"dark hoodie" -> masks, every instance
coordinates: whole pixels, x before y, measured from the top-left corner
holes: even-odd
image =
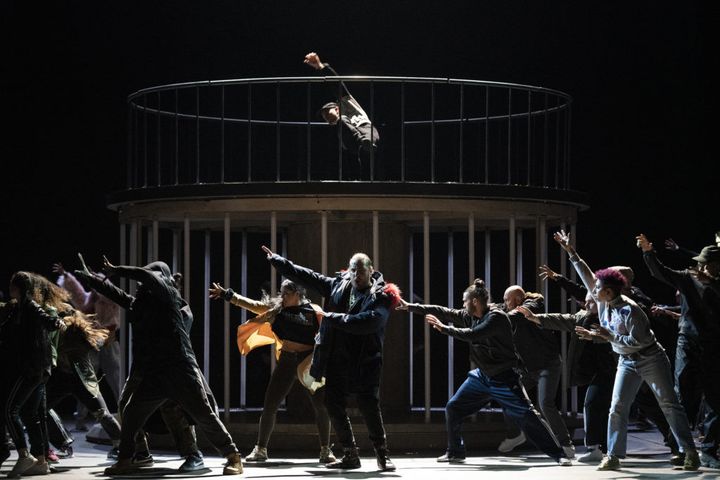
[[[96,290],[127,310],[131,314],[129,318],[133,328],[133,346],[134,368],[140,368],[146,371],[161,371],[170,367],[198,368],[186,324],[192,321],[184,310],[187,305],[176,288],[168,265],[163,262],[154,262],[143,267],[121,266],[116,267],[115,274],[139,282],[136,295],[132,296],[110,283],[77,271],[75,275],[84,285]]]

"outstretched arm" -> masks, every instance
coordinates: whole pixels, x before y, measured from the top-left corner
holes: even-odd
[[[469,326],[470,318],[466,311],[461,309],[452,309],[447,307],[436,305],[429,305],[409,303],[403,300],[402,299],[397,308],[399,310],[406,310],[410,312],[425,316],[428,315],[432,315],[441,321],[448,322],[452,322],[455,326],[465,327]]]
[[[134,297],[116,286],[106,279],[101,279],[82,270],[75,270],[74,275],[85,288],[93,289],[124,309],[130,309],[135,299]]]
[[[378,299],[372,307],[357,314],[346,314],[331,312],[325,313],[323,322],[327,322],[337,329],[356,335],[364,335],[376,332],[385,326],[390,313],[389,308],[385,299]]]
[[[259,315],[265,313],[270,309],[269,306],[264,303],[248,298],[236,293],[230,288],[225,288],[214,281],[209,290],[209,297],[212,299],[223,299],[230,302],[234,305],[245,309]]]
[[[165,293],[169,291],[170,287],[167,283],[163,281],[159,275],[154,272],[144,268],[132,266],[116,266],[110,263],[106,257],[104,257],[103,267],[104,271],[110,276],[115,275],[128,278],[142,283],[148,290],[159,298],[163,298]]]
[[[52,267],[52,271],[58,274],[57,285],[69,292],[73,303],[75,307],[84,312],[88,312],[91,306],[90,301],[91,293],[85,290],[79,281],[71,273],[66,271],[61,263],[55,263]]]
[[[336,279],[315,272],[308,268],[296,265],[288,259],[274,253],[267,246],[261,246],[262,250],[266,253],[268,259],[273,267],[282,275],[300,284],[313,289],[319,293],[322,297],[329,297],[334,283]]]

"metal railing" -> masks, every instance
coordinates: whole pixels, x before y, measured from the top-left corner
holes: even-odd
[[[571,97],[561,91],[526,85],[461,79],[369,76],[257,78],[181,83],[143,89],[128,96],[127,189],[212,183],[344,181],[349,179],[346,170],[356,159],[342,146],[341,121],[334,126],[325,123],[317,112],[321,105],[341,97],[343,82],[366,111],[380,135],[379,147],[371,152],[366,180],[373,182],[441,182],[522,185],[568,190],[570,174]]]

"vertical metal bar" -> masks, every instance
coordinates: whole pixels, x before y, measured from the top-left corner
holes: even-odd
[[[153,250],[153,233],[152,224],[147,227],[146,244],[146,260],[147,264],[151,263],[151,262],[155,261]]]
[[[203,295],[203,302],[204,319],[203,324],[203,373],[206,378],[210,378],[210,300],[208,295]],[[203,283],[204,291],[208,290],[211,284],[211,229],[206,229],[204,233],[204,278]],[[223,284],[226,289],[230,285]]]
[[[174,273],[180,271],[180,259],[179,261],[180,252],[179,254],[180,244],[179,232],[177,229],[173,229],[172,236],[172,269]]]
[[[560,126],[560,97],[556,97],[556,108],[555,115],[556,119],[555,138],[555,188],[559,188],[559,165],[560,159],[559,154],[560,142],[559,138]]]
[[[328,249],[327,235],[328,235],[328,211],[322,211],[321,214],[321,272],[323,275],[327,275],[328,269],[327,255]]]
[[[196,147],[195,170],[195,184],[200,183],[200,90],[197,86],[195,90],[196,96],[196,133],[195,137],[196,141]]]
[[[344,114],[342,106],[342,86],[341,82],[338,82],[338,96],[337,94],[338,102],[338,106],[340,118],[337,123],[337,128],[338,154],[338,180],[342,181],[343,177],[342,170],[342,116]]]
[[[144,229],[142,223],[142,221],[138,221],[138,225],[137,236],[138,237],[137,244],[137,258],[138,266],[144,263],[143,260],[144,256],[143,249],[147,247],[147,245],[143,246],[144,233]]]
[[[537,251],[537,260],[540,265],[548,265],[547,225],[547,221],[546,216],[542,215],[537,217],[537,226],[536,230],[538,250]],[[542,284],[538,286],[537,291],[542,292],[545,299],[546,299],[545,306],[545,311],[548,312],[549,306],[547,300],[549,297],[549,282],[540,280],[538,276],[536,276],[538,282]]]
[[[228,302],[223,302],[223,316],[224,338],[223,363],[224,368],[223,377],[223,395],[224,417],[226,423],[230,420],[231,403],[230,400],[230,343],[231,339],[230,334],[230,306]],[[225,213],[223,228],[224,244],[223,281],[225,286],[230,286],[230,262],[231,244],[230,240],[231,226],[230,217],[229,213]]]
[[[489,113],[490,103],[489,99],[490,91],[490,86],[485,86],[486,95],[485,96],[485,122],[484,120],[485,128],[485,140],[484,173],[485,183],[488,184],[489,182],[489,122]]]
[[[175,107],[174,120],[175,129],[174,148],[175,149],[174,156],[174,166],[175,180],[174,184],[177,185],[179,182],[179,94],[177,88],[174,92]]]
[[[447,242],[448,241],[447,247],[448,251],[447,258],[447,304],[449,308],[454,308],[454,235],[451,228],[448,232]],[[448,400],[454,395],[454,337],[447,335],[448,352],[447,371],[447,398]]]
[[[137,110],[134,115],[134,136],[133,149],[135,161],[133,171],[133,186],[138,187],[141,185],[139,181],[140,171],[140,155],[139,151],[140,145],[139,134],[139,122],[138,115]]]
[[[225,87],[224,84],[221,88],[221,108],[220,131],[221,135],[220,142],[220,183],[225,183]]]
[[[189,216],[185,215],[184,220],[183,256],[183,272],[184,286],[183,291],[187,302],[189,305],[191,296],[190,293],[190,280],[191,276],[190,261],[190,221]]]
[[[565,359],[566,351],[566,337],[561,335],[561,359],[563,367],[561,373],[561,385],[560,387],[562,392],[561,403],[561,412],[567,412],[567,371]],[[558,249],[560,256],[560,274],[567,277],[567,256],[563,250],[560,248]],[[566,290],[561,289],[561,306],[560,311],[563,313],[567,313],[568,301]],[[563,221],[559,227],[564,231],[566,231],[566,225]],[[574,241],[574,235],[571,234],[571,241]]]
[[[489,228],[485,228],[485,246],[484,269],[484,279],[486,287],[489,292],[491,291],[492,270],[491,255],[491,232]]]
[[[567,123],[566,132],[566,138],[565,161],[565,176],[564,189],[570,189],[570,179],[571,159],[570,155],[571,151],[571,131],[572,125],[571,120],[572,116],[572,112],[571,108],[572,104],[572,100],[568,98],[567,101],[566,125]]]
[[[512,93],[513,89],[509,87],[508,92],[508,126],[507,149],[507,169],[508,179],[507,183],[512,185],[512,149],[511,145],[512,137]]]
[[[527,185],[531,185],[531,140],[532,134],[531,130],[532,122],[532,92],[528,89],[528,96],[527,133]]]
[[[280,86],[279,81],[276,85],[276,181],[280,181],[280,165],[281,161],[280,144]]]
[[[460,118],[459,141],[459,182],[463,184],[463,160],[464,140],[463,135],[465,118],[464,120],[464,86],[462,83],[460,86]]]
[[[143,187],[148,187],[148,133],[147,116],[148,104],[147,95],[143,95]]]
[[[543,131],[543,181],[542,186],[547,187],[547,171],[549,156],[548,124],[549,121],[548,116],[548,95],[549,94],[545,93],[544,98],[544,108]]]
[[[516,220],[515,215],[511,215],[509,219],[509,283],[514,286],[517,282],[516,275],[516,256],[517,252],[516,243]]]
[[[523,286],[523,266],[524,262],[523,253],[523,229],[519,228],[517,230],[517,249],[516,272],[516,284]]]
[[[252,85],[248,83],[247,110],[247,163],[247,182],[251,182],[252,177],[251,172],[252,174],[252,119],[251,121],[252,113]]]
[[[413,313],[409,313],[409,337],[408,344],[409,366],[408,378],[409,382],[409,403],[411,412],[414,405],[414,351],[414,317]],[[409,236],[408,255],[408,262],[409,268],[408,272],[409,284],[409,291],[408,295],[410,302],[414,302],[414,236],[412,231]]]
[[[119,342],[120,344],[120,370],[119,374],[122,383],[127,377],[127,353],[129,350],[127,347],[129,324],[127,317],[126,310],[121,307],[120,312]],[[120,265],[127,265],[127,227],[125,223],[120,223],[120,250],[119,259]],[[126,279],[121,277],[119,288],[126,291]]]
[[[475,278],[475,258],[476,254],[475,235],[475,221],[474,214],[470,213],[468,216],[468,278],[468,285],[472,284]]]
[[[374,126],[373,122],[374,116],[374,84],[372,80],[370,82],[370,117],[371,139],[370,162],[370,180],[372,183],[375,179],[374,174],[374,158],[375,148],[373,147],[374,143]]]
[[[431,371],[430,330],[428,322],[424,322],[424,400],[425,422],[429,424],[431,415]],[[428,212],[423,212],[423,272],[424,304],[431,304],[430,289],[430,220]]]
[[[130,241],[129,264],[132,266],[138,266],[138,232],[140,228],[137,220],[133,220],[130,229]],[[133,360],[132,351],[132,326],[128,321],[127,326],[127,353],[128,365],[132,365]],[[133,296],[136,292],[137,286],[137,282],[131,279],[128,286],[129,292]],[[124,286],[123,282],[120,286]]]
[[[400,124],[401,129],[400,134],[400,142],[401,164],[401,182],[405,182],[405,82],[401,82],[401,101]]]
[[[373,262],[375,270],[381,270],[380,264],[379,243],[379,215],[378,211],[372,211],[372,219],[373,231],[372,235],[373,243]]]
[[[244,229],[242,232],[242,246],[241,244],[242,254],[240,289],[241,295],[247,296],[247,233]],[[247,361],[246,356],[241,355],[240,362],[240,408],[246,408],[247,402]],[[245,323],[247,320],[247,309],[241,309],[241,323]]]
[[[430,166],[431,170],[431,182],[435,183],[435,86],[434,82],[431,82],[431,144],[431,154],[430,158],[431,164]]]
[[[159,222],[157,217],[153,220],[152,229],[152,248],[153,256],[152,254],[153,261],[160,260],[159,245]]]
[[[311,84],[307,82],[306,89],[307,92],[306,97],[307,133],[306,132],[307,139],[307,148],[306,152],[307,160],[307,181],[311,181],[311,117],[312,116],[311,109]]]
[[[127,189],[131,189],[135,186],[133,182],[133,157],[134,147],[133,149],[134,141],[133,128],[134,106],[134,99],[128,102],[127,123],[127,144],[126,146],[127,150],[126,157],[127,155],[126,176],[126,185]]]
[[[270,216],[270,248],[273,252],[277,252],[277,213],[273,211]],[[270,291],[271,297],[275,296],[277,292],[277,273],[276,269],[271,267],[270,270]],[[271,364],[271,373],[276,368],[276,347],[273,343],[271,347],[271,356],[270,360]]]
[[[161,179],[161,114],[159,113],[161,110],[161,93],[159,90],[157,93],[157,108],[158,112],[156,115],[156,150],[157,172],[157,181],[156,185],[159,186],[162,184]]]

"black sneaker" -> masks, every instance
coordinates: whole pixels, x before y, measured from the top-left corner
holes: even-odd
[[[356,469],[361,467],[361,463],[358,454],[357,448],[352,448],[350,449],[344,449],[344,453],[342,458],[340,460],[326,464],[326,468],[333,469]]]
[[[108,452],[107,457],[107,459],[110,459],[117,460],[119,456],[119,449],[118,447],[114,447]]]
[[[4,449],[0,450],[0,466],[9,458],[11,454],[9,450],[10,449]]]
[[[62,459],[67,458],[71,458],[74,456],[73,447],[69,445],[64,447],[60,447],[56,452],[57,456]]]
[[[191,472],[205,469],[203,458],[199,451],[188,455],[182,465],[178,469],[178,471],[183,472]]]
[[[395,471],[396,467],[389,457],[388,454],[388,450],[385,448],[377,448],[376,451],[377,464],[380,471]]]
[[[147,450],[142,452],[136,452],[132,458],[133,465],[140,467],[154,466],[154,460],[151,454]]]

